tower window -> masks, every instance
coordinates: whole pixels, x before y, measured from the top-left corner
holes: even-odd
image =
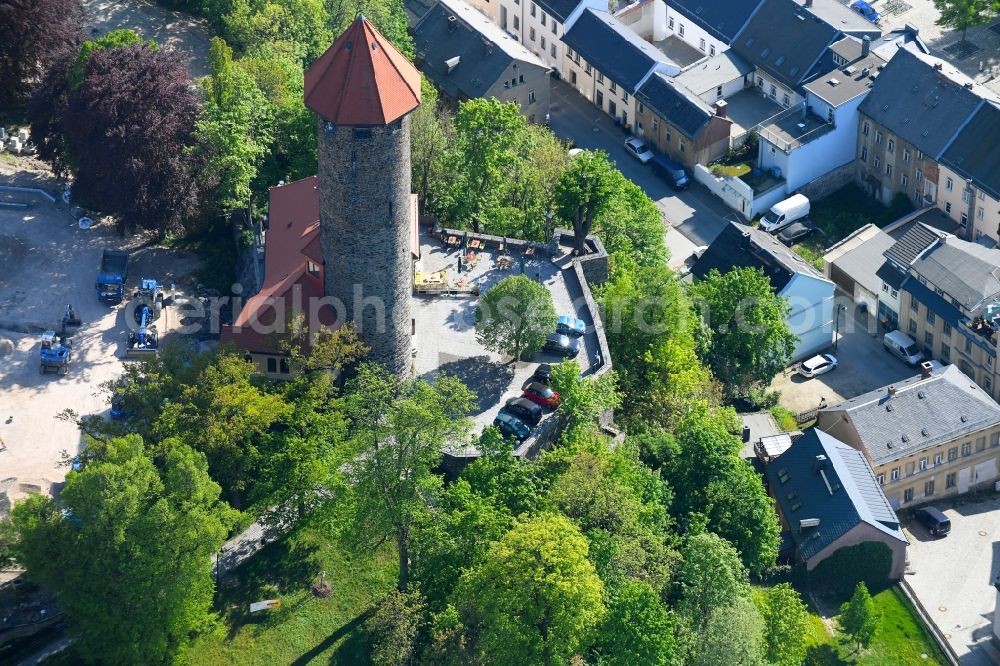
[[[366,140],[371,138],[371,128],[354,128],[354,138],[360,140]]]

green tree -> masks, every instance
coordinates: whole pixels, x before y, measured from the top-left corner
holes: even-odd
[[[449,442],[463,443],[471,427],[468,417],[476,396],[454,377],[440,376],[433,385],[421,379],[400,380],[380,365],[363,364],[350,384],[347,400],[348,414],[352,422],[352,440],[357,456],[349,464],[354,490],[354,536],[372,546],[391,538],[396,544],[399,560],[398,588],[405,592],[409,581],[410,549],[413,525],[427,509],[427,501],[437,490],[441,480],[432,473],[441,459],[443,446]]]
[[[600,663],[612,666],[629,666],[640,664],[651,666],[667,666],[674,663],[674,623],[658,594],[647,583],[639,581],[628,581],[622,585],[609,603],[608,612],[599,632],[597,650],[601,657]]]
[[[874,602],[865,584],[861,581],[857,586],[850,600],[841,606],[840,613],[838,620],[841,627],[854,641],[858,649],[866,647],[871,643],[877,631],[880,618],[875,608]]]
[[[568,420],[563,433],[563,441],[571,441],[580,436],[594,432],[600,415],[605,411],[617,408],[621,403],[621,397],[617,389],[617,379],[613,371],[597,377],[587,378],[581,377],[579,365],[575,360],[567,360],[553,367],[551,385],[560,395],[559,411],[567,416]]]
[[[96,40],[88,40],[83,42],[70,70],[67,77],[70,88],[75,90],[83,81],[87,66],[94,52],[101,49],[112,48],[121,48],[126,46],[142,44],[142,39],[134,31],[125,29],[111,31]],[[148,45],[152,48],[158,48],[156,42],[151,40]]]
[[[715,666],[722,664],[737,666],[765,666],[766,662],[764,657],[763,622],[759,613],[752,602],[745,595],[733,599],[725,605],[713,608],[710,612],[705,627],[696,635],[693,651],[686,662],[692,666]]]
[[[790,332],[786,318],[791,309],[787,300],[775,294],[768,277],[758,268],[738,268],[723,274],[713,270],[705,279],[693,284],[691,291],[706,323],[711,330],[711,338],[701,351],[702,358],[711,368],[715,376],[723,382],[728,396],[732,398],[746,397],[752,389],[766,387],[773,378],[787,366],[798,338]]]
[[[547,337],[555,328],[557,319],[551,293],[543,286],[522,275],[506,277],[488,290],[480,299],[480,303],[476,311],[476,336],[481,345],[497,353],[508,355],[515,361],[534,354],[541,349]]]
[[[411,113],[411,153],[412,179],[422,212],[434,208],[435,202],[431,199],[437,195],[451,176],[447,163],[454,138],[454,129],[451,116],[439,104],[437,89],[425,77],[421,77],[421,104]]]
[[[604,613],[601,582],[587,556],[587,540],[569,520],[558,515],[545,514],[519,521],[500,541],[493,544],[482,562],[464,574],[459,591],[459,598],[478,634],[479,650],[492,664],[517,666],[565,664],[570,657],[588,645]]]
[[[251,186],[271,142],[274,115],[272,107],[250,73],[235,65],[232,59],[232,50],[223,39],[216,37],[212,39],[209,56],[211,74],[201,84],[204,105],[202,114],[198,120],[196,133],[200,150],[204,155],[202,180],[215,182],[216,204],[226,214],[236,210],[245,210],[248,216],[251,203]]]
[[[773,587],[762,590],[755,594],[755,600],[764,622],[766,652],[767,660],[776,666],[797,666],[803,663],[806,653],[806,644],[805,639],[808,626],[808,609],[798,593],[787,583],[781,583]]]
[[[555,204],[558,217],[566,223],[571,224],[574,232],[574,254],[584,254],[586,250],[586,236],[590,234],[594,221],[605,213],[615,193],[616,171],[603,151],[584,151],[574,157],[569,167],[561,176],[555,190]]]
[[[719,536],[709,533],[697,533],[687,538],[681,549],[683,561],[675,578],[679,589],[679,596],[676,608],[696,634],[705,630],[713,610],[727,607],[737,598],[750,598],[751,590],[749,586],[747,571],[740,560],[739,554],[733,546]]]
[[[365,622],[366,631],[372,643],[371,663],[375,666],[400,666],[411,663],[416,647],[416,638],[423,619],[424,602],[419,593],[394,590],[387,593],[376,606],[373,613]]]
[[[667,261],[669,254],[665,245],[664,218],[660,211],[643,189],[616,170],[612,170],[613,194],[608,204],[594,223],[594,230],[600,237],[607,251],[633,257],[637,263],[643,266],[663,266]]]
[[[961,44],[965,43],[968,28],[982,25],[990,21],[997,9],[997,3],[992,0],[934,0],[933,4],[940,14],[935,23],[940,26],[961,31]]]
[[[29,577],[56,593],[77,639],[76,649],[88,660],[109,663],[168,663],[182,651],[194,632],[209,626],[213,588],[211,560],[234,523],[235,513],[219,501],[220,487],[209,478],[205,456],[179,443],[166,452],[159,471],[145,452],[141,438],[132,436],[108,442],[99,458],[89,460],[80,472],[70,471],[61,495],[64,510],[53,500],[39,494],[15,505],[12,514],[17,559],[27,568]]]

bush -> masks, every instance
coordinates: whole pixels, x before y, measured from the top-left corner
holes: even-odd
[[[831,594],[838,600],[845,600],[849,598],[859,582],[864,582],[869,589],[881,589],[887,584],[892,562],[892,550],[886,545],[879,542],[865,542],[860,544],[840,549],[821,563],[809,574],[812,583],[825,592]]]
[[[790,410],[780,405],[773,405],[769,410],[776,423],[782,431],[788,432],[793,431],[798,429],[798,424],[796,418],[796,414]]]

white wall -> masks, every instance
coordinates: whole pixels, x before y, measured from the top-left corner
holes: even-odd
[[[796,104],[804,98],[799,94],[778,81],[762,70],[756,69],[752,75],[754,84],[764,95],[786,108],[796,105]],[[785,95],[788,95],[788,102],[785,101]]]
[[[566,47],[561,38],[583,10],[589,7],[601,11],[607,11],[607,3],[600,0],[584,0],[566,20],[565,25],[559,23],[553,16],[549,15],[538,5],[530,0],[490,0],[506,10],[507,20],[506,26],[502,20],[502,12],[498,9],[496,21],[499,26],[521,42],[527,48],[535,54],[549,67],[563,73],[563,69]],[[518,29],[514,28],[514,16],[518,17]],[[533,6],[535,15],[531,16]],[[534,39],[531,38],[534,29]]]
[[[662,0],[637,0],[614,13],[615,17],[637,34],[647,40],[658,41],[665,39],[668,34],[666,28],[667,24],[666,13],[667,9]]]
[[[716,38],[708,33],[681,13],[668,5],[664,5],[665,11],[664,17],[666,24],[665,37],[673,34],[695,48],[701,51],[708,56],[728,50],[729,45],[723,41]],[[658,3],[663,0],[653,0]]]
[[[499,25],[499,16],[500,0],[468,0],[469,4],[477,9],[488,17],[494,24]]]
[[[707,167],[697,164],[693,171],[694,179],[704,185],[716,196],[747,220],[751,220],[756,216],[766,211],[776,203],[786,198],[786,188],[780,187],[755,196],[753,190],[748,184],[736,177],[715,177]]]
[[[798,272],[778,295],[788,298],[791,310],[786,320],[792,333],[800,338],[793,354],[792,361],[798,361],[830,346],[833,341],[834,324],[833,319],[835,286],[832,281]]]

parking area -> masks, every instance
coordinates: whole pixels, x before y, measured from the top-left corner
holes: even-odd
[[[194,257],[159,248],[141,248],[136,240],[126,241],[104,224],[83,231],[63,209],[38,196],[6,195],[0,201],[27,204],[27,208],[0,207],[0,435],[6,448],[0,452],[0,492],[13,499],[27,492],[48,492],[66,476],[65,457],[77,454],[82,440],[75,424],[58,417],[67,408],[82,414],[97,414],[109,409],[99,384],[120,376],[127,332],[124,306],[111,307],[97,301],[93,286],[103,248],[130,250],[130,288],[143,276],[179,285],[195,265]],[[67,375],[39,373],[40,333],[47,329],[57,329],[67,303],[72,304],[83,325],[71,337],[73,356]],[[167,323],[169,313],[160,320],[161,327]]]
[[[986,666],[1000,662],[1000,653],[990,643],[995,602],[997,592],[993,585],[1000,571],[1000,496],[974,502],[944,502],[934,503],[951,519],[951,534],[939,539],[931,536],[924,527],[912,519],[904,519],[905,533],[910,542],[908,553],[909,564],[906,579],[918,600],[958,655],[963,666]]]
[[[780,404],[797,413],[817,408],[824,399],[827,405],[834,405],[841,401],[918,374],[920,370],[909,366],[887,352],[883,347],[881,336],[870,332],[870,320],[852,316],[850,304],[841,316],[839,337],[836,350],[832,346],[821,353],[833,354],[838,360],[838,366],[834,371],[809,379],[802,377],[795,372],[795,366],[778,375],[768,388],[781,392]]]

